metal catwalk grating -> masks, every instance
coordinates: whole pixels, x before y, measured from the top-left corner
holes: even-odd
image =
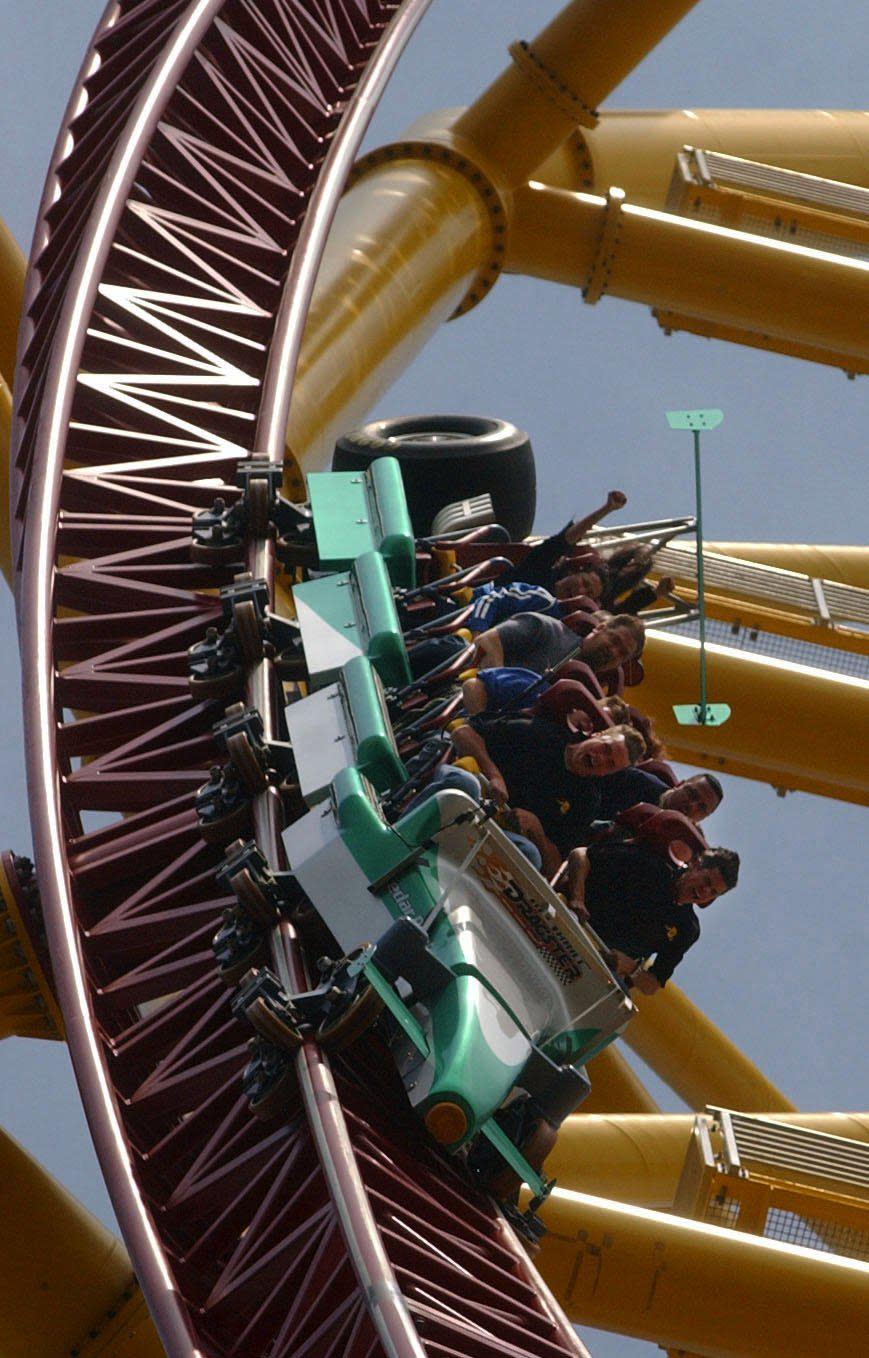
[[[812,643],[773,633],[707,618],[706,623],[706,640],[726,648],[789,662],[832,674],[844,675],[869,681],[869,656]],[[671,624],[667,630],[675,634],[694,637],[699,637],[699,624],[696,619]]]

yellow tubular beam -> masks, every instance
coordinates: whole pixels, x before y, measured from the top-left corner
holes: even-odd
[[[9,451],[11,428],[11,391],[15,369],[17,336],[23,293],[25,273],[25,259],[16,241],[0,218],[0,474],[2,489],[0,493],[0,567],[7,581],[11,583],[11,554],[9,524]]]
[[[407,365],[463,298],[482,263],[492,253],[493,216],[472,181],[450,166],[405,160],[376,167],[344,197],[333,226],[306,327],[291,409],[288,443],[301,464],[315,468],[329,457],[336,435],[355,423]]]
[[[0,1347],[1,1358],[65,1358],[72,1352],[88,1358],[163,1358],[163,1350],[134,1279],[132,1265],[123,1246],[13,1140],[0,1130],[0,1162],[4,1251],[0,1267]]]
[[[639,1011],[626,1030],[625,1039],[635,1053],[692,1108],[699,1110],[710,1104],[744,1112],[795,1112],[795,1107],[685,994],[670,982],[664,990],[653,996],[635,995]]]
[[[580,1115],[604,1113],[623,1113],[652,1114],[658,1112],[658,1106],[615,1045],[611,1044],[588,1064],[588,1074],[592,1084],[591,1092],[581,1107]]]
[[[593,130],[582,129],[541,166],[535,177],[554,187],[578,190],[593,188],[602,193],[615,183],[624,189],[632,202],[652,207],[665,207],[676,154],[685,144],[869,188],[869,122],[864,111],[719,109],[679,110],[606,110]]]
[[[65,1039],[63,1019],[51,985],[32,943],[15,893],[2,863],[0,863],[0,1039],[14,1036],[58,1040]]]
[[[818,252],[625,202],[620,188],[606,197],[558,190],[534,183],[516,193],[505,268],[513,271],[583,288],[587,301],[595,301],[605,293],[628,300],[817,347],[869,361],[869,262]]]
[[[693,1114],[583,1115],[579,1112],[563,1122],[555,1148],[546,1161],[546,1174],[557,1179],[559,1187],[606,1197],[643,1207],[670,1209],[674,1200],[694,1124]],[[770,1114],[777,1122],[869,1143],[869,1114],[816,1112],[798,1113],[775,1112]]]
[[[2,477],[2,492],[0,492],[0,569],[7,581],[11,585],[12,571],[9,515],[9,454],[11,431],[12,402],[10,389],[4,377],[0,376],[0,477]],[[0,303],[0,315],[2,315],[2,303]]]
[[[708,544],[709,550],[746,560],[806,574],[812,577],[833,580],[860,588],[869,588],[869,547],[863,546],[728,542]]]
[[[531,43],[512,46],[513,64],[457,119],[455,133],[485,154],[488,163],[496,165],[508,188],[519,186],[575,129],[577,124],[594,125],[597,107],[695,4],[696,0],[573,0]]]
[[[728,723],[719,729],[678,726],[672,712],[673,701],[688,702],[697,697],[698,644],[695,640],[650,630],[644,654],[646,676],[635,698],[654,721],[673,758],[710,769],[765,780],[777,788],[806,791],[860,804],[869,804],[869,769],[856,752],[869,747],[869,683],[859,678],[807,669],[783,661],[710,644],[707,648],[710,701],[727,701],[733,709]]]
[[[302,346],[287,437],[288,445],[300,466],[318,467],[329,457],[336,434],[352,426],[409,363],[439,325],[463,302],[481,272],[488,288],[500,266],[510,192],[574,131],[586,103],[591,107],[606,96],[697,0],[575,0],[529,45],[516,47],[513,63],[443,137],[433,134],[426,149],[417,143],[391,148],[388,162],[368,157],[365,175],[345,198],[330,236]]]
[[[26,263],[20,247],[4,222],[0,218],[0,375],[11,388],[15,368],[18,327],[23,296]]]
[[[856,1354],[869,1324],[869,1265],[863,1263],[557,1188],[540,1212],[548,1228],[535,1262],[571,1320],[712,1358],[783,1358],[811,1354]]]

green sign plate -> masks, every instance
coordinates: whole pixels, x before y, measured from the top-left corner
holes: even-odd
[[[683,726],[721,726],[728,720],[731,714],[731,709],[728,704],[720,703],[707,703],[705,711],[705,721],[701,719],[703,715],[703,711],[699,703],[673,705],[673,711],[678,723]]]

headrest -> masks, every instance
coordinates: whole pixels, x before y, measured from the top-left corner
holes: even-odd
[[[588,664],[575,658],[564,663],[558,672],[559,678],[579,680],[595,698],[602,699],[605,695],[596,675]]]
[[[607,567],[604,559],[598,551],[591,547],[577,546],[571,549],[570,553],[563,556],[556,562],[554,570],[556,577],[593,568],[600,569],[605,575]]]
[[[572,596],[567,599],[559,599],[558,603],[562,613],[562,617],[571,615],[576,612],[592,615],[600,612],[600,603],[589,596]]]
[[[642,843],[677,866],[684,866],[709,846],[701,830],[681,812],[663,809],[648,803],[640,803],[617,814],[616,822],[627,829],[635,842]]]
[[[677,786],[680,781],[671,766],[664,760],[652,758],[639,762],[637,767],[653,775],[671,787]]]
[[[544,715],[565,725],[572,731],[586,735],[606,729],[614,724],[611,718],[592,692],[577,679],[563,678],[556,681],[537,701],[533,709],[536,715]]]
[[[580,610],[568,613],[562,620],[575,634],[581,637],[585,637],[595,630],[596,622],[588,612]]]

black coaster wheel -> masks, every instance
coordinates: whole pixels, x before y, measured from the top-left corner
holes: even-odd
[[[332,1020],[326,1020],[317,1031],[317,1040],[332,1053],[343,1051],[352,1045],[368,1032],[382,1012],[384,1007],[383,1000],[370,984],[363,982],[349,1005]]]
[[[271,501],[271,489],[267,477],[252,477],[249,481],[246,495],[247,509],[247,526],[249,537],[266,537],[269,532]]]
[[[510,422],[490,417],[446,414],[383,419],[353,430],[337,439],[331,466],[337,471],[365,471],[378,457],[393,456],[399,461],[413,527],[418,537],[428,535],[434,515],[446,504],[488,492],[492,497],[497,521],[503,524],[517,541],[532,531],[536,501],[536,477],[533,451],[528,435]]]
[[[235,767],[244,786],[253,795],[259,793],[267,786],[268,780],[265,772],[245,732],[237,732],[227,737],[226,744],[228,753],[232,762]]]
[[[263,640],[258,617],[253,603],[247,599],[235,604],[233,611],[233,618],[238,638],[238,643],[245,661],[249,665],[256,665],[263,657]]]

